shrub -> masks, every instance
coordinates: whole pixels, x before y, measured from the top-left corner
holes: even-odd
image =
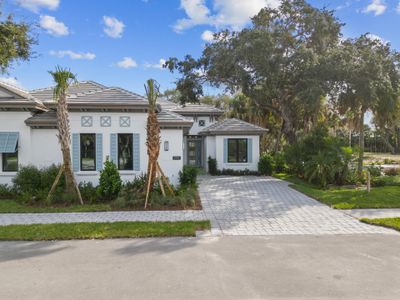
[[[285,148],[285,157],[290,171],[312,183],[320,185],[325,187],[328,184],[334,184],[341,185],[346,183],[350,171],[349,167],[353,157],[352,149],[348,147],[343,147],[343,143],[339,138],[330,136],[326,127],[320,125],[310,133],[294,144]]]
[[[31,194],[33,197],[42,186],[41,181],[41,172],[37,167],[33,166],[24,166],[19,168],[19,170],[16,175],[13,179],[14,188],[18,194]]]
[[[241,170],[228,169],[230,168],[226,169],[225,169],[218,171],[218,174],[221,175],[239,176],[256,176],[261,175],[257,172],[259,171],[252,171],[246,168],[247,169]]]
[[[113,162],[108,159],[104,162],[104,167],[102,171],[100,171],[99,187],[99,192],[103,200],[111,200],[116,199],[120,191],[121,191],[122,183],[117,167]]]
[[[7,185],[8,184],[0,184],[0,199],[10,199],[15,198],[15,193],[12,187]]]
[[[368,166],[367,169],[370,173],[372,178],[373,177],[378,177],[382,175],[382,173],[381,168],[373,165],[370,166]]]
[[[262,175],[272,175],[273,172],[275,167],[274,160],[273,156],[268,153],[262,153],[262,154],[260,157],[258,164],[258,172]]]
[[[284,153],[280,152],[278,152],[273,155],[275,168],[275,172],[280,173],[286,172],[287,168],[285,157]]]
[[[217,175],[218,173],[217,160],[214,158],[209,157],[208,160],[208,170],[211,175]]]
[[[79,185],[79,189],[83,200],[85,203],[86,204],[95,203],[100,198],[99,195],[99,191],[96,187],[95,188],[91,182],[81,182]]]
[[[400,168],[387,168],[389,169],[384,169],[384,174],[387,176],[395,176],[400,175]]]
[[[179,172],[179,180],[181,185],[195,185],[197,180],[198,168],[194,166],[189,165],[185,165],[182,170],[182,171]]]
[[[118,197],[112,204],[113,207],[121,209],[131,207],[131,208],[136,207],[143,207],[144,203],[144,195],[145,191],[146,175],[142,175],[136,176],[133,181],[127,182],[123,185],[120,192]]]
[[[382,187],[386,185],[386,183],[384,179],[385,178],[379,177],[372,177],[371,182],[371,186],[374,187]]]

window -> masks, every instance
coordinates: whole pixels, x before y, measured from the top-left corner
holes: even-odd
[[[18,170],[18,153],[17,151],[13,153],[3,153],[2,156],[2,171],[5,172],[17,172]]]
[[[164,151],[169,151],[169,141],[164,141]]]
[[[247,139],[228,139],[228,163],[246,163],[248,162],[247,143],[248,143]]]
[[[96,169],[96,135],[94,134],[81,134],[80,137],[80,143],[81,167],[81,171],[95,171]]]
[[[118,169],[121,170],[133,170],[133,134],[118,134]]]
[[[198,125],[199,123],[199,127],[204,127],[205,126],[205,122],[207,121],[204,120],[199,120]]]

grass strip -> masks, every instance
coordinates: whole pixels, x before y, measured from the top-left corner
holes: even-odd
[[[388,228],[394,229],[400,231],[400,217],[395,217],[397,218],[380,218],[374,219],[362,218],[361,220],[362,222],[374,225],[381,226]]]

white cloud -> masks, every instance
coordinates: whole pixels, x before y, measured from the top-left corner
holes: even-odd
[[[278,7],[280,4],[280,0],[248,0],[244,1],[230,0],[213,0],[212,13],[207,6],[205,0],[181,0],[181,7],[185,12],[188,18],[179,19],[175,24],[173,29],[177,32],[181,32],[197,25],[211,25],[217,28],[225,27],[229,27],[233,29],[239,29],[246,25],[250,20],[250,18],[257,14],[261,8],[268,6],[271,7]]]
[[[40,16],[40,20],[39,23],[41,28],[45,29],[48,34],[55,36],[65,36],[69,34],[69,30],[67,26],[62,22],[58,21],[55,17],[46,15],[42,15],[44,16]]]
[[[22,88],[22,86],[20,82],[14,77],[0,77],[0,82],[1,82],[14,86],[21,88]]]
[[[121,61],[117,62],[116,65],[117,66],[121,68],[127,69],[132,68],[136,68],[137,66],[137,64],[135,60],[130,57],[124,57]]]
[[[149,63],[145,63],[144,66],[146,68],[151,68],[162,69],[160,70],[164,69],[163,67],[166,62],[166,60],[162,58],[160,58],[158,63],[153,64]]]
[[[58,51],[50,51],[49,54],[60,58],[67,57],[74,60],[93,60],[96,56],[96,55],[90,52],[76,52],[69,50],[62,50]]]
[[[365,13],[372,13],[376,16],[382,15],[385,11],[386,11],[387,7],[384,1],[385,0],[372,0],[370,4],[362,11]]]
[[[56,10],[60,4],[60,0],[16,0],[16,3],[22,7],[36,13],[42,8],[44,8],[52,10]]]
[[[107,35],[108,36],[112,38],[121,38],[125,27],[124,23],[115,18],[116,17],[103,16],[103,21],[105,25],[105,27],[103,29],[104,31]]]
[[[202,40],[206,41],[207,42],[212,42],[214,39],[213,32],[208,30],[205,30],[202,34],[201,36]]]
[[[400,2],[399,2],[396,8],[396,12],[400,14]]]

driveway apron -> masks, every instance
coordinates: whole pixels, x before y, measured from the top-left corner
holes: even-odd
[[[211,220],[214,234],[231,235],[259,235],[263,236],[274,235],[303,235],[312,234],[316,235],[337,234],[369,234],[374,233],[397,234],[395,231],[381,227],[374,226],[363,223],[339,210],[333,209],[289,187],[289,183],[281,180],[270,177],[242,176],[235,177],[231,176],[205,176],[200,179],[199,191],[205,215]]]

